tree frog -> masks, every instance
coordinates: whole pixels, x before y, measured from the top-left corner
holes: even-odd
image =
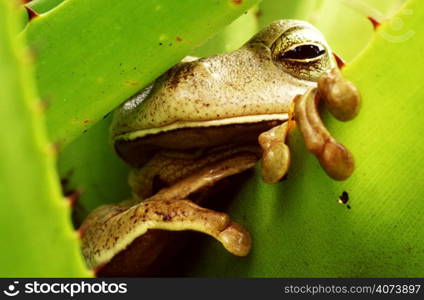
[[[220,242],[231,254],[246,256],[251,248],[251,238],[247,230],[231,219],[229,215],[201,207],[201,202],[220,181],[251,168],[260,160],[262,177],[266,183],[272,184],[281,180],[287,172],[290,164],[290,151],[286,143],[287,132],[296,125],[303,136],[307,149],[316,156],[326,173],[335,180],[344,180],[350,176],[354,168],[353,155],[332,137],[325,127],[317,110],[320,100],[338,120],[347,121],[357,116],[361,99],[356,88],[342,77],[329,46],[320,32],[309,23],[297,20],[278,20],[269,25],[236,51],[205,58],[188,57],[165,73],[154,82],[121,105],[115,112],[111,128],[111,140],[117,154],[132,167],[128,182],[133,192],[133,199],[113,205],[104,205],[93,211],[81,225],[83,254],[90,268],[101,268],[116,276],[141,273],[155,261],[161,251],[166,248],[172,231],[192,230],[208,234]]]

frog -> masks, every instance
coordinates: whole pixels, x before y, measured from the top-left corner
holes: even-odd
[[[237,256],[246,256],[251,249],[252,238],[247,230],[225,213],[202,207],[202,202],[219,183],[255,167],[259,162],[261,175],[266,184],[276,184],[286,177],[290,164],[289,133],[298,128],[308,151],[315,155],[324,171],[334,180],[346,180],[352,173],[355,165],[352,153],[332,136],[321,119],[319,108],[322,103],[337,120],[350,121],[358,114],[361,100],[358,89],[343,76],[331,49],[321,32],[308,22],[297,20],[278,20],[263,29],[237,50],[203,58],[187,57],[125,102],[115,110],[110,130],[111,141],[117,155],[131,166],[128,182],[132,192],[131,199],[118,203],[99,206],[86,218],[80,228],[82,239],[82,252],[89,268],[114,276],[143,273],[159,258],[161,252],[173,247],[172,232],[183,231],[194,231],[206,234],[220,242],[227,251]]]

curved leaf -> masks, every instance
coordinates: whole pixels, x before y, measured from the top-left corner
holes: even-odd
[[[1,84],[0,95],[0,125],[3,129],[0,133],[1,142],[0,149],[0,199],[1,203],[0,216],[1,251],[0,262],[0,276],[5,277],[90,276],[90,272],[86,269],[80,254],[78,234],[71,227],[69,203],[62,197],[54,166],[54,147],[48,143],[41,111],[42,105],[37,99],[31,69],[29,54],[23,50],[23,46],[15,37],[18,31],[17,16],[10,0],[0,0],[0,80]]]
[[[194,249],[196,260],[194,269],[188,274],[198,276],[309,277],[424,277],[424,231],[422,227],[424,220],[424,203],[421,199],[424,191],[424,142],[422,124],[424,90],[420,73],[424,66],[421,55],[424,50],[424,42],[418,33],[423,31],[424,6],[421,1],[410,0],[407,5],[393,18],[378,29],[371,44],[361,56],[345,70],[345,74],[358,86],[363,96],[363,108],[357,119],[348,123],[340,123],[326,115],[325,121],[332,133],[353,152],[358,166],[352,177],[344,182],[336,182],[327,177],[314,157],[305,151],[303,142],[296,131],[289,137],[293,158],[288,180],[269,187],[256,175],[248,181],[231,206],[230,213],[252,232],[254,247],[249,257],[240,259],[227,254],[216,243],[205,241],[204,247]],[[350,209],[337,201],[343,191],[348,192]]]
[[[61,144],[68,143],[122,102],[176,63],[192,49],[204,43],[212,34],[217,32],[255,3],[258,0],[232,1],[234,0],[202,1],[193,0],[181,1],[168,0],[156,1],[137,1],[93,0],[89,1],[67,0],[60,5],[32,20],[28,25],[24,33],[36,57],[36,78],[41,97],[48,102],[47,121],[49,132],[52,139]]]

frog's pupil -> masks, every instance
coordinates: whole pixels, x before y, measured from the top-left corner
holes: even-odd
[[[315,45],[301,45],[291,50],[284,52],[281,56],[282,59],[310,59],[315,58],[325,53],[325,49],[322,47]]]

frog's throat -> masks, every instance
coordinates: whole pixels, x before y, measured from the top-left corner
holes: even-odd
[[[148,128],[122,134],[117,136],[113,138],[113,141],[122,140],[131,141],[137,139],[142,138],[149,135],[153,135],[170,131],[178,129],[189,128],[216,127],[228,125],[245,124],[250,124],[263,122],[270,121],[278,121],[283,122],[289,119],[289,113],[282,113],[280,114],[252,115],[221,119],[205,121],[179,121],[171,123],[161,127],[153,128]]]

